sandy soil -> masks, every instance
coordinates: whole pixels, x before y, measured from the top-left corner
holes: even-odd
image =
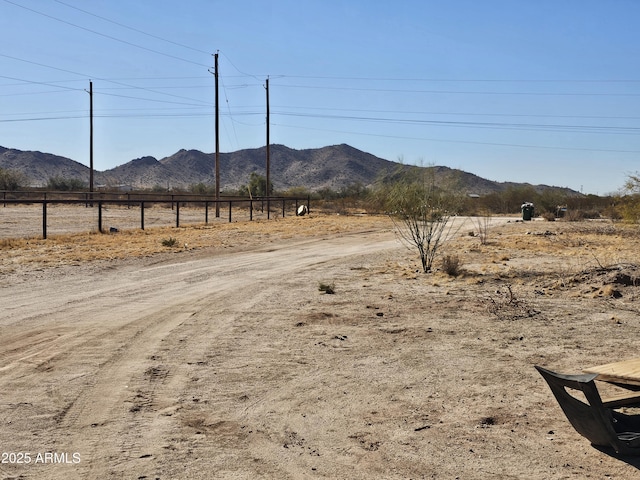
[[[176,209],[163,204],[145,207],[144,218],[144,228],[149,229],[166,226],[184,225],[203,223],[207,220],[211,223],[228,223],[230,214],[232,221],[248,221],[251,215],[247,209],[233,208],[230,213],[226,205],[222,205],[219,210],[219,216],[215,217],[215,208],[210,206],[207,213],[204,207],[181,207],[176,220]],[[47,236],[83,232],[97,232],[99,215],[97,206],[72,206],[57,204],[48,204],[46,208],[47,222]],[[22,205],[4,204],[0,203],[0,238],[34,237],[43,237],[43,209],[41,205]],[[102,209],[102,227],[105,232],[113,228],[120,230],[140,228],[143,220],[139,206],[104,205]],[[263,219],[267,217],[266,210],[260,208],[259,203],[251,214],[254,219]],[[286,214],[295,216],[295,205],[287,205]],[[282,216],[281,210],[272,207],[272,217]]]
[[[16,263],[0,265],[0,441],[1,479],[292,479],[315,478],[338,479],[563,479],[567,478],[624,479],[640,477],[639,461],[598,451],[571,428],[533,365],[541,364],[565,372],[638,355],[640,325],[637,302],[640,287],[620,284],[615,272],[634,271],[632,260],[638,250],[637,237],[624,237],[614,252],[600,249],[592,224],[494,222],[487,246],[465,233],[473,227],[465,226],[446,251],[461,256],[464,272],[459,277],[418,272],[418,257],[399,243],[388,220],[363,217],[312,216],[276,221],[273,226],[289,226],[285,233],[251,236],[251,229],[266,228],[255,221],[222,245],[211,240],[215,226],[205,232],[212,245],[121,259],[71,262],[50,267],[46,262]],[[333,285],[335,294],[320,292],[320,283]]]

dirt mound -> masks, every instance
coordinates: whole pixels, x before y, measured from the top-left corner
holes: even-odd
[[[609,296],[615,298],[619,298],[626,294],[637,295],[640,291],[640,266],[633,264],[619,264],[605,267],[599,267],[584,271],[576,275],[572,278],[571,283],[582,288],[583,292],[588,293],[593,293],[597,296]],[[583,289],[587,286],[587,290]]]
[[[620,266],[610,267],[606,273],[603,280],[605,285],[636,286],[640,286],[640,266],[636,265],[618,265]]]

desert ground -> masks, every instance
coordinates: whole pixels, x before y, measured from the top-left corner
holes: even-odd
[[[639,229],[606,222],[519,222],[517,218],[491,218],[485,245],[480,242],[478,219],[456,219],[460,226],[441,252],[459,258],[461,274],[421,273],[417,253],[400,243],[391,221],[384,216],[323,214],[183,227],[158,226],[141,231],[132,228],[109,234],[58,231],[47,240],[16,234],[28,223],[16,217],[22,210],[0,210],[0,409],[0,478],[11,479],[608,479],[640,478],[640,461],[596,449],[572,429],[534,365],[541,365],[566,373],[579,373],[585,367],[639,356],[640,337]],[[73,224],[87,209],[60,208],[55,216]]]

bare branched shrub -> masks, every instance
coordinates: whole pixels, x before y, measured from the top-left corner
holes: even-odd
[[[384,200],[387,212],[394,223],[396,232],[402,242],[410,248],[417,248],[421,261],[423,273],[428,273],[432,271],[433,263],[439,253],[441,248],[459,229],[461,225],[453,229],[454,222],[450,222],[456,208],[456,199],[452,196],[446,194],[437,188],[432,172],[417,167],[398,173],[392,181],[383,182],[378,188],[377,195]]]
[[[489,229],[491,225],[491,214],[488,210],[480,216],[475,217],[471,217],[472,221],[474,225],[477,230],[481,245],[486,245],[488,241],[489,235]]]
[[[513,291],[512,286],[508,284],[505,289],[501,289],[496,291],[494,296],[489,297],[484,301],[488,312],[494,315],[499,319],[504,320],[515,320],[525,318],[529,318],[539,314],[540,312],[529,305],[523,300],[516,297]]]

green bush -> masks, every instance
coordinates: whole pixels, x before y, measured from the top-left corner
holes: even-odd
[[[75,178],[67,178],[60,176],[50,177],[47,183],[47,189],[55,191],[77,191],[82,190],[86,188],[86,184],[82,180]]]
[[[172,237],[167,238],[169,239],[163,239],[162,241],[162,245],[166,247],[174,247],[177,243],[177,239]]]
[[[18,190],[24,186],[26,182],[26,178],[21,172],[5,169],[0,168],[0,190]]]

